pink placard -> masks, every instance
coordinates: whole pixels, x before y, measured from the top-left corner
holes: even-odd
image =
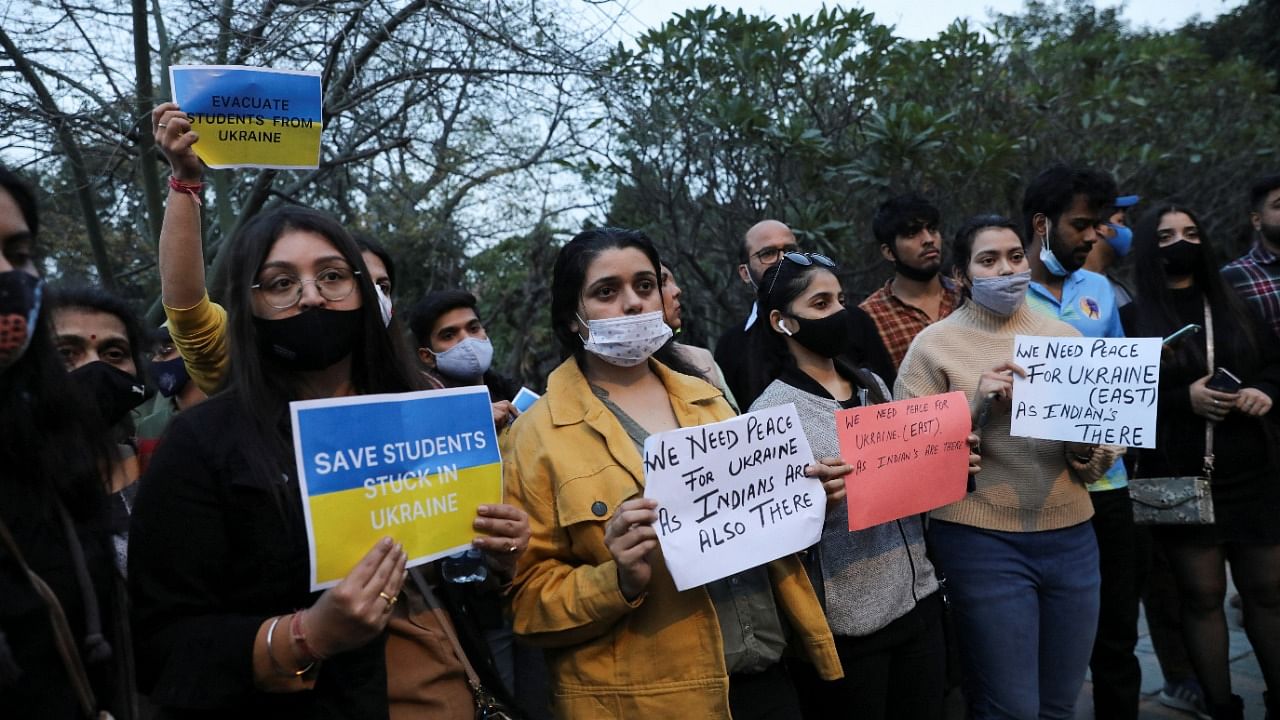
[[[855,468],[846,478],[849,530],[858,530],[934,509],[962,499],[966,492],[969,449],[966,439],[971,430],[970,410],[964,393],[958,391],[949,393],[838,411],[835,416],[842,458]]]

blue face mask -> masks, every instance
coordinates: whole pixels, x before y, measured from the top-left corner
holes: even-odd
[[[1131,248],[1133,237],[1132,230],[1126,226],[1108,222],[1108,226],[1113,229],[1115,235],[1107,241],[1118,257],[1124,257],[1128,254]]]
[[[150,366],[150,374],[159,392],[166,398],[171,398],[177,395],[184,389],[190,378],[183,359],[181,356],[169,360],[152,362]]]
[[[1046,236],[1042,241],[1039,257],[1046,269],[1053,275],[1059,277],[1064,277],[1069,274],[1053,252],[1049,245],[1049,240]]]

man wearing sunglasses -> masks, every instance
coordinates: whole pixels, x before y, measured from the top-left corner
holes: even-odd
[[[1123,337],[1115,293],[1107,277],[1083,268],[1094,245],[1106,239],[1104,235],[1118,199],[1116,182],[1104,172],[1058,164],[1043,171],[1030,182],[1024,194],[1022,207],[1032,279],[1027,294],[1027,304],[1033,309],[1070,324],[1087,337]],[[1133,524],[1125,467],[1119,459],[1114,466],[1088,488],[1095,512],[1092,522],[1099,546],[1101,579],[1100,616],[1091,661],[1094,703],[1098,717],[1137,718],[1141,678],[1141,668],[1134,652],[1138,636],[1138,603],[1146,566],[1146,537]]]
[[[801,251],[795,235],[787,225],[777,220],[767,219],[754,225],[744,234],[737,271],[740,278],[755,297],[765,271],[782,259],[784,253]],[[727,383],[742,407],[748,407],[752,401],[747,374],[748,337],[757,320],[757,307],[753,302],[748,316],[742,324],[731,324],[716,343],[715,356]],[[850,324],[850,343],[843,357],[855,367],[868,367],[891,384],[897,372],[872,319],[857,306],[849,306],[847,314]]]

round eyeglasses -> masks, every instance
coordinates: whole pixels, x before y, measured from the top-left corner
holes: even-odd
[[[350,296],[356,287],[356,277],[361,272],[343,267],[334,267],[321,270],[314,278],[303,278],[287,273],[274,275],[251,286],[253,290],[260,292],[267,304],[276,309],[287,309],[297,304],[301,299],[305,283],[312,283],[321,297],[330,302],[339,302]]]

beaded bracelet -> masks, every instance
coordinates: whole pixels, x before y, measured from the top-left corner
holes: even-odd
[[[266,648],[269,659],[276,671],[283,676],[289,676],[300,677],[313,669],[316,663],[314,661],[308,664],[300,670],[292,671],[285,668],[277,659],[274,654],[272,641],[273,633],[283,616],[275,616],[270,623],[266,640]]]

